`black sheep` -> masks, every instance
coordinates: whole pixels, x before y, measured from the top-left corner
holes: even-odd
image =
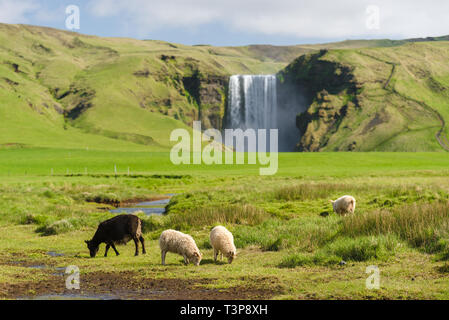
[[[142,245],[142,253],[146,254],[144,240],[141,229],[142,222],[141,219],[134,215],[128,214],[122,214],[107,220],[99,224],[97,231],[91,240],[86,240],[85,242],[90,252],[91,258],[95,257],[99,249],[99,245],[104,242],[106,243],[105,258],[110,247],[112,247],[116,254],[116,255],[120,255],[114,244],[125,244],[133,239],[136,247],[135,256],[138,256],[138,242],[140,241]]]

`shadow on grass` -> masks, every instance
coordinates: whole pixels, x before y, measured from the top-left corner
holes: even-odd
[[[223,265],[228,263],[226,261],[222,261],[218,260],[216,262],[212,259],[202,259],[200,265],[214,264],[219,265]]]
[[[436,268],[436,269],[439,273],[448,274],[449,272],[449,264],[445,263],[445,264]]]
[[[321,217],[326,217],[330,215],[330,212],[326,211],[322,212],[320,214]]]

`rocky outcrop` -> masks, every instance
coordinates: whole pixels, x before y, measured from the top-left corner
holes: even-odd
[[[278,74],[279,80],[283,83],[295,86],[305,94],[306,105],[308,106],[306,111],[297,115],[296,123],[300,133],[301,137],[297,145],[297,151],[319,151],[326,146],[330,136],[338,130],[341,123],[342,119],[359,107],[357,96],[358,87],[350,67],[334,62],[323,59],[327,52],[325,49],[319,52],[320,53],[304,55],[298,58]]]
[[[96,94],[95,90],[85,87],[77,87],[73,84],[72,84],[69,91],[63,94],[59,100],[64,103],[66,107],[63,114],[66,119],[75,120],[83,113],[88,109],[92,107],[92,101]]]
[[[189,95],[198,109],[198,118],[202,123],[202,128],[214,128],[219,130],[222,129],[222,125],[226,104],[226,93],[229,80],[227,76],[215,75],[203,75],[198,71],[196,71],[190,76],[182,78],[184,86]]]

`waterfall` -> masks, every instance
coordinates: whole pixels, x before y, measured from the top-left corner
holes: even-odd
[[[279,151],[290,152],[295,150],[295,146],[300,140],[300,134],[299,130],[296,126],[296,118],[297,114],[306,111],[307,107],[305,99],[304,90],[296,84],[288,83],[278,83],[275,75],[234,75],[230,77],[228,95],[228,102],[225,119],[224,128],[231,129],[240,129],[244,130],[249,129],[278,129],[278,145]],[[256,151],[257,146],[248,146],[244,150],[238,151]]]
[[[229,87],[228,122],[227,127],[233,129],[239,128],[244,130],[249,129],[273,129],[277,128],[277,104],[276,79],[276,75],[234,75],[230,77]]]

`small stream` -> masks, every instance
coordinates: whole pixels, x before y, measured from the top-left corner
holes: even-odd
[[[170,198],[151,201],[142,202],[135,204],[131,207],[123,207],[111,210],[109,211],[112,213],[125,213],[129,214],[137,212],[143,212],[147,215],[157,214],[158,215],[164,214],[166,211],[165,206],[170,202],[171,198],[174,194],[167,194]]]

